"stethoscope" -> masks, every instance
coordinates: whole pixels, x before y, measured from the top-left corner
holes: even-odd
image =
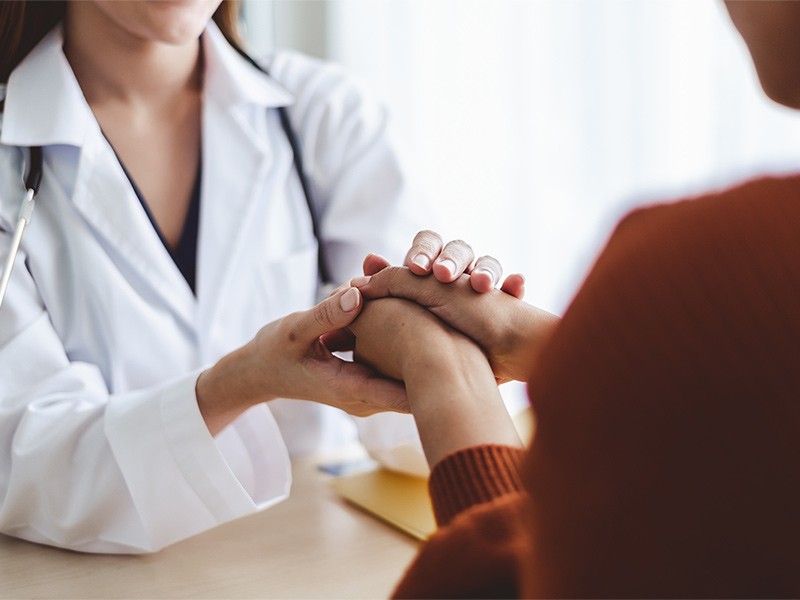
[[[42,178],[43,166],[43,154],[41,146],[30,147],[27,174],[23,181],[25,193],[20,208],[12,239],[11,247],[0,278],[0,308],[2,308],[3,301],[9,282],[12,269],[25,231],[31,219]],[[317,262],[321,286],[318,296],[323,297],[333,289],[333,283],[320,231],[319,218],[310,185],[304,170],[302,156],[296,134],[291,126],[287,112],[283,106],[277,108],[281,126],[289,142],[293,155],[293,164],[298,175],[311,220],[312,230],[318,246]],[[232,47],[252,65],[264,74],[270,74],[237,45],[232,43]],[[4,99],[4,90],[0,98],[0,108]]]
[[[20,208],[9,253],[0,278],[0,308],[1,308],[10,278],[11,273],[21,242],[25,230],[31,219],[35,204],[35,196],[38,192],[42,176],[42,147],[31,147],[29,155],[30,164],[27,177],[23,181],[25,192]]]

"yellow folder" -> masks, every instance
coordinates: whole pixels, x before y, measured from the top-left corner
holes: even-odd
[[[427,479],[403,474],[381,468],[352,475],[338,477],[332,480],[331,486],[343,497],[360,508],[387,522],[410,535],[424,541],[435,531],[436,526],[427,486]]]

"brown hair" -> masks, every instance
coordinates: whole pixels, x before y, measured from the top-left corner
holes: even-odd
[[[44,36],[48,32],[63,18],[66,8],[66,0],[3,0],[0,4],[0,82],[6,82],[11,72]],[[241,0],[223,0],[213,15],[213,19],[227,40],[238,45],[240,38],[238,30]]]

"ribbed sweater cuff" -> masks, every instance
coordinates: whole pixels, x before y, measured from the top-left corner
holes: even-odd
[[[488,502],[498,497],[523,490],[519,469],[524,453],[522,449],[508,446],[494,445],[481,445],[460,450],[444,458],[432,470],[429,482],[429,489],[437,523],[440,527],[446,525],[458,514],[474,505]]]

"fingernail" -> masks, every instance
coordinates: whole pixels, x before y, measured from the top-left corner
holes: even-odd
[[[418,266],[427,271],[430,266],[430,261],[429,257],[422,253],[420,253],[412,258],[412,263]]]
[[[354,287],[362,287],[369,283],[371,276],[360,276],[354,278],[350,280],[350,285]]]
[[[352,287],[348,289],[340,298],[340,307],[345,312],[351,312],[358,306],[360,294],[357,288]]]
[[[438,265],[446,270],[452,276],[456,273],[456,266],[455,262],[449,259],[445,259],[438,261]]]

